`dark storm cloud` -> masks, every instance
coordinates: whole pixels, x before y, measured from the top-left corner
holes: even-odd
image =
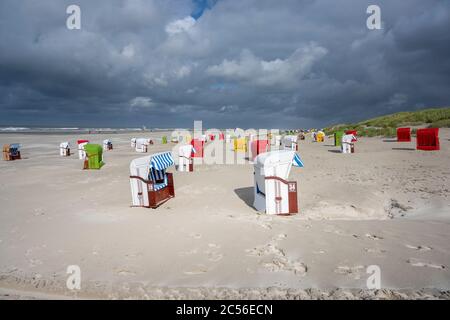
[[[205,120],[207,126],[222,127],[286,127],[315,126],[361,119],[380,114],[429,106],[450,105],[450,5],[448,1],[395,0],[387,1],[344,0],[340,1],[287,0],[282,2],[267,0],[222,1],[144,0],[85,1],[24,1],[2,0],[0,4],[0,124],[70,124],[94,126],[190,126],[195,119]],[[383,29],[370,31],[366,26],[366,9],[371,3],[381,6]],[[82,30],[66,29],[66,9],[69,4],[79,4],[82,14]]]

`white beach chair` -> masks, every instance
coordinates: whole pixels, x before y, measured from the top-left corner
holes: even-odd
[[[290,215],[298,212],[297,199],[297,181],[287,181],[292,165],[300,167],[303,167],[303,163],[298,155],[294,151],[282,150],[277,150],[261,154],[256,157],[254,163],[254,206],[256,210],[272,215]]]
[[[354,141],[356,141],[356,137],[352,134],[346,134],[342,136],[341,151],[345,154],[354,152]]]
[[[106,139],[104,140],[103,141],[103,151],[113,150],[113,146],[111,140],[107,139]]]
[[[69,142],[64,142],[60,143],[60,156],[70,156],[70,146]]]
[[[285,150],[289,150],[294,151],[298,150],[297,143],[297,141],[298,137],[294,135],[288,135],[284,137],[283,138],[282,143],[284,151]]]
[[[274,135],[272,139],[272,143],[273,143],[272,145],[279,147],[281,145],[281,141],[282,137],[279,135]]]
[[[136,141],[137,139],[136,138],[132,138],[131,141],[131,143],[130,144],[132,148],[136,148]]]
[[[146,153],[148,150],[148,146],[150,143],[150,139],[142,138],[138,138],[140,139],[136,139],[136,142],[135,151],[141,153]]]
[[[155,208],[175,196],[174,189],[173,174],[166,172],[167,168],[173,165],[174,163],[171,152],[162,152],[152,155],[143,157],[133,160],[130,164],[130,178],[132,201],[132,206],[140,207]]]
[[[196,153],[196,151],[192,145],[188,144],[189,145],[183,145],[179,147],[178,152],[178,171],[182,172],[184,171],[188,172],[192,172],[194,170],[193,168],[193,164],[192,153]]]
[[[77,141],[78,145],[78,151],[79,159],[82,160],[86,159],[86,153],[84,149],[84,146],[90,142],[87,140],[79,140]]]

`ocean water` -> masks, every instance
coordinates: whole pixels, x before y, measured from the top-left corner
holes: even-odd
[[[88,133],[116,133],[139,132],[152,132],[172,130],[174,129],[148,128],[92,128],[70,127],[36,127],[6,126],[0,126],[0,133],[21,133],[44,134],[65,134]]]

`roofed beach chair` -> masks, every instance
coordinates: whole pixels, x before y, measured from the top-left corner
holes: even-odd
[[[397,128],[396,133],[397,131],[397,142],[411,142],[411,129],[408,127],[404,127],[406,128]]]
[[[285,150],[289,150],[294,151],[298,150],[297,137],[298,136],[292,135],[288,135],[284,137],[283,137],[282,141],[283,149]]]
[[[347,133],[343,135],[341,141],[341,149],[342,153],[346,154],[349,153],[354,153],[355,151],[354,144],[357,140],[356,136],[353,134],[351,133],[347,134]]]
[[[417,142],[416,149],[419,150],[425,150],[427,151],[440,150],[439,135],[439,128],[427,128],[423,129],[417,129],[416,136],[416,144]]]
[[[255,140],[250,142],[251,159],[253,162],[256,157],[257,156],[262,153],[268,152],[269,150],[270,145],[269,140]]]
[[[111,141],[112,140],[106,139],[104,140],[103,141],[103,151],[106,151],[113,150],[113,145]]]
[[[79,158],[80,160],[84,160],[86,157],[86,153],[84,149],[85,145],[89,143],[89,140],[79,140],[77,141],[78,147],[78,152]]]
[[[60,156],[70,156],[70,146],[69,142],[64,142],[60,143]]]
[[[256,157],[254,165],[254,206],[256,210],[272,215],[289,215],[298,213],[297,194],[297,181],[287,181],[292,165],[299,167],[303,167],[304,165],[298,154],[294,151],[284,150],[278,150],[261,154]]]
[[[342,131],[336,131],[334,134],[334,146],[341,146],[342,144],[342,137],[344,134],[344,132]]]
[[[234,149],[232,149],[236,152],[247,152],[247,140],[244,136],[243,138],[235,138],[234,141]]]
[[[148,146],[150,143],[150,139],[143,138],[139,138],[135,140],[137,141],[136,142],[135,151],[141,153],[146,153],[148,150]]]
[[[174,164],[173,158],[171,152],[162,152],[133,160],[130,164],[130,179],[132,199],[132,206],[139,207],[156,208],[162,204],[175,196],[173,178],[173,174],[167,172],[167,169]]]
[[[104,164],[102,154],[103,150],[101,145],[96,144],[87,144],[83,147],[86,153],[86,157],[84,161],[84,164],[83,169],[100,169]]]
[[[194,147],[190,144],[186,144],[179,147],[178,154],[178,171],[182,172],[184,171],[188,172],[192,172],[194,171],[193,160],[192,156],[196,153],[196,151]]]
[[[12,143],[14,144],[5,144],[3,147],[3,160],[8,161],[16,160],[21,159],[21,155],[20,151],[21,145],[16,143]]]
[[[130,144],[132,148],[136,148],[136,141],[137,139],[136,138],[132,138],[131,141],[131,143]]]
[[[316,142],[324,142],[325,134],[323,131],[318,131],[316,134]]]
[[[192,153],[192,157],[197,158],[203,158],[204,148],[205,141],[202,139],[192,139],[191,144],[193,148],[196,152],[194,153]]]

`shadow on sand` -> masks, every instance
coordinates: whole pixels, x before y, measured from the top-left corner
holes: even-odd
[[[417,149],[413,148],[392,148],[392,150],[396,150],[407,151],[414,151]]]
[[[341,153],[341,150],[336,150],[330,149],[332,150],[328,150],[328,152],[335,153]]]
[[[395,139],[385,139],[381,141],[385,142],[397,142],[397,140]]]
[[[249,207],[254,208],[253,205],[254,195],[253,197],[254,188],[252,187],[247,187],[243,188],[238,188],[234,190],[235,194],[249,206]]]

